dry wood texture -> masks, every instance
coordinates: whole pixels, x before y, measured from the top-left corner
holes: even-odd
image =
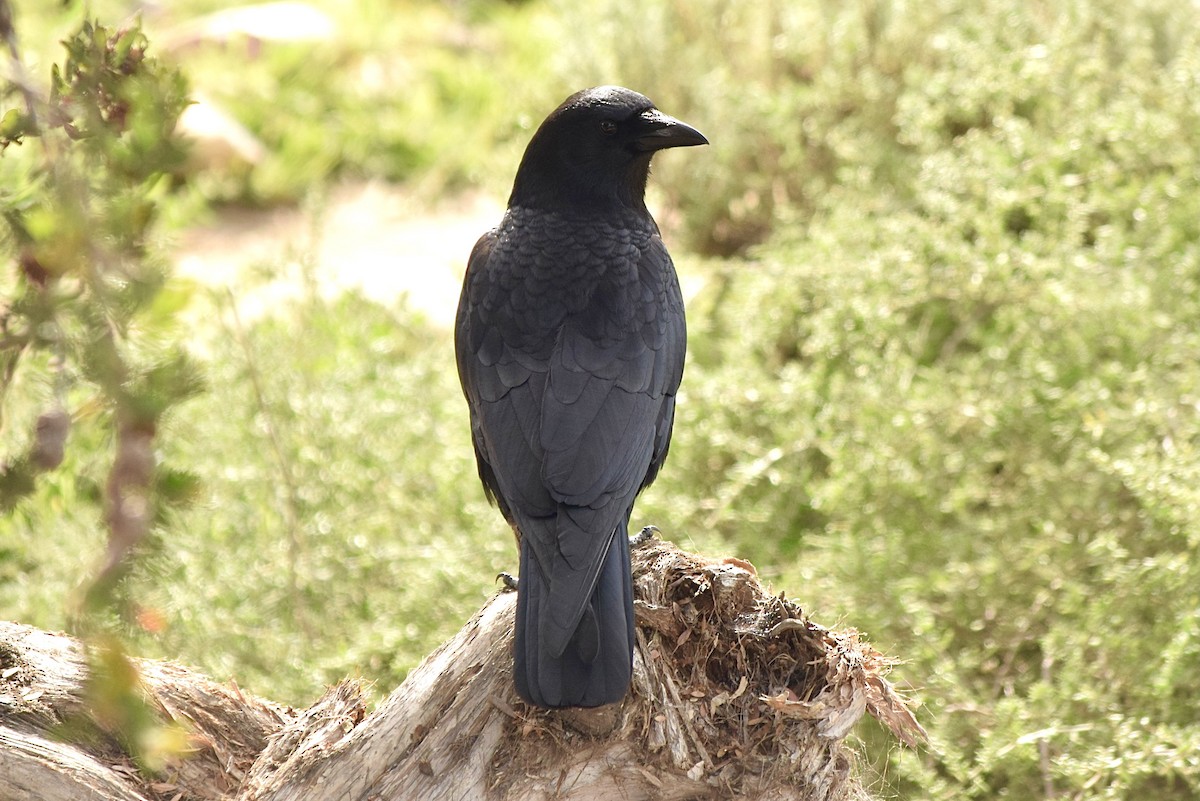
[[[795,604],[764,592],[750,566],[737,560],[707,561],[658,540],[634,548],[638,638],[632,693],[621,703],[596,710],[545,711],[527,707],[514,696],[510,671],[514,594],[502,593],[490,600],[455,637],[436,650],[369,716],[359,686],[343,682],[303,713],[261,700],[168,662],[137,661],[146,699],[163,719],[183,724],[190,733],[190,753],[153,778],[140,774],[115,737],[60,739],[63,722],[95,717],[82,700],[85,677],[82,645],[65,636],[0,622],[0,800],[9,801],[104,799],[155,801],[374,801],[378,799],[564,799],[803,799],[815,801],[868,798],[851,773],[853,757],[841,740],[865,712],[876,717],[903,741],[912,745],[925,734],[884,676],[891,663],[860,641],[854,631],[832,632],[807,620]]]

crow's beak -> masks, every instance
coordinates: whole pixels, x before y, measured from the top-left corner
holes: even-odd
[[[636,147],[643,151],[655,151],[668,148],[703,145],[709,144],[705,136],[693,127],[679,120],[664,114],[656,109],[652,108],[640,114],[641,131],[634,140]]]

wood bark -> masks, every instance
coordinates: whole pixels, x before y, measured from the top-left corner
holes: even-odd
[[[595,710],[540,710],[521,703],[511,685],[511,645],[515,594],[501,592],[490,600],[458,634],[435,651],[370,715],[360,685],[344,681],[303,712],[253,697],[170,662],[136,660],[142,692],[162,720],[184,725],[190,734],[188,753],[153,776],[139,770],[119,737],[87,703],[85,646],[67,636],[0,622],[0,801],[120,800],[127,801],[226,801],[539,800],[747,798],[762,801],[868,799],[852,770],[854,755],[842,740],[863,714],[870,713],[910,746],[925,736],[906,704],[884,677],[891,664],[850,631],[830,631],[808,620],[793,602],[765,593],[747,562],[705,560],[655,540],[633,550],[638,625],[633,685],[624,702]],[[83,719],[94,736],[64,738]]]

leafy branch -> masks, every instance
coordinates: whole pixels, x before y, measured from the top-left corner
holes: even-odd
[[[108,545],[95,574],[82,586],[74,624],[90,643],[95,707],[113,709],[113,732],[128,741],[149,767],[156,765],[156,743],[178,741],[149,725],[152,716],[141,714],[135,678],[117,682],[108,679],[134,671],[118,641],[96,627],[105,611],[130,619],[120,588],[160,516],[195,492],[195,479],[158,463],[156,442],[164,415],[203,387],[200,370],[176,339],[172,304],[163,297],[167,274],[151,242],[162,201],[175,189],[186,153],[175,126],[188,101],[186,83],[179,72],[146,55],[150,45],[138,22],[116,29],[86,20],[64,41],[65,59],[52,67],[47,90],[38,90],[22,67],[9,0],[0,0],[0,34],[7,44],[11,75],[0,96],[5,105],[19,97],[0,117],[0,266],[13,275],[0,292],[0,427],[7,441],[29,443],[0,457],[0,510],[11,511],[36,490],[40,477],[60,467],[69,454],[68,439],[73,425],[95,420],[114,449],[102,490],[94,493]],[[52,389],[31,401],[42,409],[31,422],[13,414],[15,394],[36,395],[38,386]]]

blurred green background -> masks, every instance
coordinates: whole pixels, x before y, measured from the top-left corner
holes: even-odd
[[[689,356],[669,464],[634,512],[684,548],[744,557],[820,622],[857,627],[901,664],[892,677],[918,701],[929,746],[903,751],[871,722],[857,728],[864,781],[881,799],[1200,799],[1200,6],[1178,0],[934,0],[644,1],[311,2],[267,9],[264,23],[211,15],[235,4],[182,0],[142,10],[151,55],[182,70],[194,94],[242,124],[260,152],[192,160],[163,197],[154,247],[166,254],[195,227],[292,208],[319,225],[339,187],[372,180],[399,185],[413,215],[479,194],[501,205],[526,140],[547,112],[574,89],[606,82],[631,86],[706,133],[713,146],[659,157],[650,195],[689,295]],[[145,330],[184,344],[202,372],[206,390],[163,415],[154,446],[191,501],[161,514],[106,623],[138,654],[174,658],[274,699],[303,706],[344,675],[364,676],[382,696],[496,590],[493,575],[516,564],[510,533],[479,491],[445,320],[409,300],[320,291],[313,240],[302,237],[254,260],[227,291],[197,278],[168,280]],[[111,458],[112,434],[82,374],[66,390],[74,422],[65,462],[0,519],[0,616],[61,629],[106,545],[98,499]],[[0,459],[27,447],[36,416],[62,384],[48,360],[27,359],[6,386]],[[30,73],[42,82],[84,9],[26,0],[15,3],[17,32]],[[30,143],[0,156],[1,199],[15,205]],[[282,276],[299,288],[255,314],[238,313],[238,300]],[[95,0],[90,13],[113,25],[137,9],[114,0]],[[13,236],[4,239],[5,298],[18,295]],[[444,237],[444,250],[462,264],[479,232]]]

